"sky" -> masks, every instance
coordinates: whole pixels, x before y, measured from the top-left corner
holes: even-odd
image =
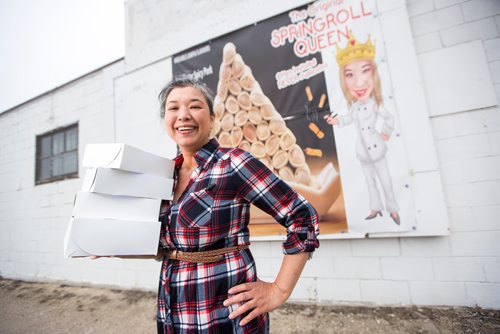
[[[124,56],[125,38],[124,0],[0,0],[0,113],[83,75]]]

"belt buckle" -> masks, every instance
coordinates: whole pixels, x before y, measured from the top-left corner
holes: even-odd
[[[177,259],[178,255],[178,250],[176,249],[172,250],[168,249],[165,254],[167,258],[172,259]]]
[[[178,251],[179,250],[175,249],[171,251],[171,258],[177,260],[178,258]]]

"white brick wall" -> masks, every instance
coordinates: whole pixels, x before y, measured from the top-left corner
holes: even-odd
[[[421,15],[417,15],[411,20],[412,28],[414,35],[418,36],[430,33],[435,32],[464,23],[464,19],[462,9],[458,6],[449,7],[432,11]]]
[[[432,118],[431,123],[438,153],[451,227],[450,237],[409,238],[373,240],[322,240],[322,247],[307,267],[304,275],[317,277],[318,299],[322,301],[353,302],[370,302],[381,304],[466,305],[500,308],[498,281],[500,277],[500,204],[500,168],[499,164],[500,142],[500,108],[493,107]],[[497,100],[500,100],[499,76],[500,1],[411,0],[407,2],[416,48],[419,54],[476,40],[482,40],[493,83],[497,83]],[[333,274],[330,265],[333,261]]]
[[[398,304],[407,305],[413,302],[410,293],[407,282],[403,281],[383,280],[360,280],[361,301],[376,304]]]
[[[466,291],[464,283],[454,282],[430,281],[409,281],[409,287],[412,298],[412,303],[418,304],[433,305],[467,306],[472,306],[467,297]]]
[[[130,116],[139,105],[146,112],[154,112],[156,105],[152,100],[168,73],[168,55],[195,44],[190,38],[198,33],[196,42],[218,35],[301,4],[306,1],[275,1],[263,12],[264,3],[213,1],[207,6],[201,2],[189,2],[192,12],[207,11],[194,30],[181,35],[175,29],[176,39],[167,36],[175,21],[165,19],[169,10],[166,3],[149,0],[128,0],[127,55],[125,62],[119,62],[38,98],[0,116],[0,262],[0,274],[9,277],[39,280],[54,279],[156,289],[159,264],[151,261],[64,259],[62,255],[62,239],[71,210],[73,194],[81,186],[79,179],[34,186],[35,135],[79,121],[80,152],[86,143],[110,141],[126,137],[127,130],[138,123]],[[437,116],[430,118],[450,222],[450,235],[442,237],[390,238],[345,240],[322,240],[320,248],[309,262],[292,296],[292,300],[344,303],[443,305],[461,305],[500,308],[500,108],[496,106]],[[481,42],[497,97],[500,102],[500,0],[406,0],[417,55],[421,55],[475,41]],[[252,249],[261,278],[271,280],[277,274],[281,261],[281,242],[272,241],[254,242]],[[149,127],[155,120],[150,118],[139,127]],[[211,10],[217,11],[216,15],[208,15]]]
[[[484,273],[482,260],[475,257],[439,257],[433,259],[432,262],[436,280],[441,281],[479,282],[487,281]]]
[[[104,261],[70,260],[63,258],[63,240],[73,203],[74,195],[81,184],[80,178],[35,186],[34,173],[36,135],[77,122],[79,123],[79,158],[81,162],[83,149],[87,143],[114,141],[114,79],[123,73],[124,61],[120,61],[113,64],[5,113],[0,115],[0,229],[0,274],[5,277],[39,280],[51,279],[110,284],[134,287],[155,287],[159,269],[157,262],[102,260]]]
[[[281,13],[286,10],[310,2],[306,0],[289,0],[269,1],[265,0],[243,1],[227,1],[221,0],[205,2],[180,2],[141,0],[128,0],[126,8],[127,17],[126,24],[126,59],[127,71],[132,71],[193,46],[192,40],[196,40],[196,44],[238,29],[268,17]],[[195,24],[190,24],[186,30],[187,18],[195,18]]]
[[[493,257],[491,258],[487,258],[483,259],[483,267],[485,275],[485,281],[491,282],[500,283],[500,259],[498,258]]]

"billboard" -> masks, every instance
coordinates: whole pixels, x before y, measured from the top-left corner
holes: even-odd
[[[315,2],[291,10],[195,46],[172,56],[173,76],[178,79],[187,78],[204,81],[216,94],[214,108],[216,116],[214,135],[223,147],[240,147],[250,152],[307,199],[319,211],[321,235],[361,236],[368,233],[409,231],[415,225],[415,212],[410,184],[410,175],[398,120],[399,111],[394,102],[392,85],[375,0],[337,0]],[[251,236],[266,236],[279,235],[285,231],[269,216],[252,206],[251,217]]]

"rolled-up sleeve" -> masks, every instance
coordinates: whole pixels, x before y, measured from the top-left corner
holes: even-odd
[[[319,233],[319,229],[318,216],[316,211],[309,202],[271,171],[262,163],[247,152],[236,154],[231,158],[232,170],[231,181],[237,190],[238,196],[253,204],[273,217],[276,221],[287,229],[287,237],[283,245],[283,252],[286,254],[294,254],[302,252],[313,252],[319,245],[318,237]]]

